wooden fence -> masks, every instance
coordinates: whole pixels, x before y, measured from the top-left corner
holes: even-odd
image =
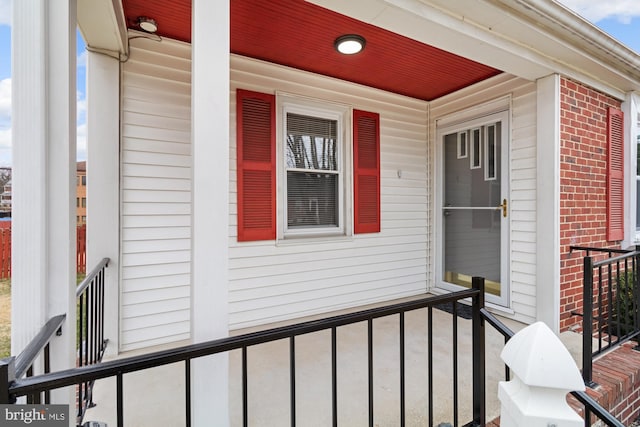
[[[86,274],[86,225],[81,225],[77,227],[76,240],[76,257],[77,273],[81,273]]]
[[[7,279],[11,278],[11,228],[9,224],[8,228],[0,226],[0,279]],[[77,254],[76,264],[77,266],[77,273],[86,274],[86,225],[82,225],[77,228],[76,246]]]
[[[0,279],[6,279],[11,277],[11,230],[10,226],[6,227],[0,228]],[[2,221],[6,224],[8,222]]]

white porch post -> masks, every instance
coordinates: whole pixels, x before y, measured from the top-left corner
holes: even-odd
[[[504,427],[554,426],[563,427],[579,427],[585,424],[583,420],[567,403],[567,394],[571,391],[584,391],[585,387],[581,374],[570,353],[555,334],[542,322],[537,322],[519,331],[504,347],[500,357],[510,369],[513,375],[511,381],[500,381],[498,395],[501,402],[500,425]]]
[[[624,113],[624,125],[625,129],[624,136],[625,140],[624,147],[624,156],[625,160],[624,171],[625,192],[624,195],[624,210],[627,214],[625,217],[625,227],[624,240],[622,243],[622,249],[636,244],[636,232],[638,209],[637,210],[638,202],[637,191],[639,184],[637,181],[637,137],[640,133],[640,129],[638,129],[638,114],[640,114],[640,96],[636,93],[631,92],[626,95],[626,99],[622,104],[622,109]]]
[[[107,355],[117,354],[119,346],[119,217],[119,140],[120,134],[119,91],[120,64],[118,59],[102,54],[87,52],[88,57],[87,68],[87,210],[87,270],[91,269],[106,256],[111,260],[105,274],[105,337],[110,340],[106,350]]]
[[[542,321],[555,333],[559,334],[560,318],[560,134],[560,79],[557,73],[537,80],[537,216],[536,220],[537,228],[536,244],[537,262],[536,278],[537,282],[537,320]]]
[[[76,148],[76,2],[72,0],[21,0],[14,2],[12,36],[13,51],[12,74],[13,189],[12,312],[12,354],[19,354],[48,318],[63,313],[67,315],[62,336],[54,338],[51,344],[51,369],[57,370],[75,366],[75,332],[76,234],[75,211]],[[55,403],[73,402],[73,387],[52,396]]]
[[[214,2],[207,0],[192,0],[192,162],[193,167],[192,188],[192,339],[194,343],[228,336],[228,244],[229,210],[228,206],[229,178],[229,41],[230,21],[229,2]],[[229,425],[228,392],[228,355],[224,355],[193,360],[191,375],[192,421],[195,426],[215,425],[220,426]]]

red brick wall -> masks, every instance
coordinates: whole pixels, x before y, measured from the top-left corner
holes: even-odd
[[[562,78],[560,88],[560,108],[561,112],[560,135],[560,247],[561,261],[560,330],[564,331],[573,325],[580,323],[580,317],[571,315],[572,311],[582,312],[582,257],[586,254],[579,252],[569,254],[569,247],[573,245],[596,247],[615,247],[618,242],[606,242],[606,188],[607,152],[606,148],[607,108],[612,106],[620,109],[620,102],[610,97],[566,78]]]
[[[593,365],[593,381],[599,385],[595,389],[587,388],[587,393],[615,417],[619,419],[624,425],[631,425],[638,417],[640,409],[640,352],[633,349],[637,344],[630,342],[596,360]],[[568,395],[568,403],[584,418],[583,407],[573,396]],[[592,424],[596,422],[596,417],[592,416]]]

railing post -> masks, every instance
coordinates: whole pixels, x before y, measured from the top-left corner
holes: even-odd
[[[582,377],[586,385],[592,388],[597,385],[592,380],[592,356],[593,350],[592,346],[593,326],[593,260],[591,256],[584,257],[583,278],[583,331],[582,366]]]
[[[15,380],[15,357],[10,357],[5,359],[0,360],[0,404],[5,404],[16,403],[10,398],[9,391],[9,384]]]
[[[590,422],[586,423],[568,404],[566,397],[571,390],[584,391],[585,387],[578,368],[570,353],[558,338],[544,322],[536,322],[515,334],[505,346],[501,353],[502,360],[510,367],[513,377],[510,381],[501,381],[499,385],[498,396],[501,403],[500,422],[501,427],[540,426],[553,426],[572,427],[591,426]],[[591,420],[587,415],[586,420]]]
[[[481,309],[484,308],[485,298],[485,280],[481,277],[472,277],[472,288],[480,292],[473,298],[472,315],[472,337],[473,343],[472,347],[473,379],[473,425],[482,426],[486,425],[486,408],[485,385],[485,337],[484,322],[481,316]]]

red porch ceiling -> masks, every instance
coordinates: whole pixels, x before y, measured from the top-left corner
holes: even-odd
[[[424,100],[432,100],[500,73],[495,69],[379,28],[333,12],[301,0],[231,0],[230,4],[231,18],[231,52],[246,56],[329,76]],[[124,0],[123,5],[129,28],[137,29],[137,17],[144,16],[155,19],[158,25],[158,34],[164,37],[190,42],[191,32],[191,0]],[[359,55],[347,56],[338,53],[333,46],[335,38],[345,34],[358,34],[366,38],[366,47]]]

